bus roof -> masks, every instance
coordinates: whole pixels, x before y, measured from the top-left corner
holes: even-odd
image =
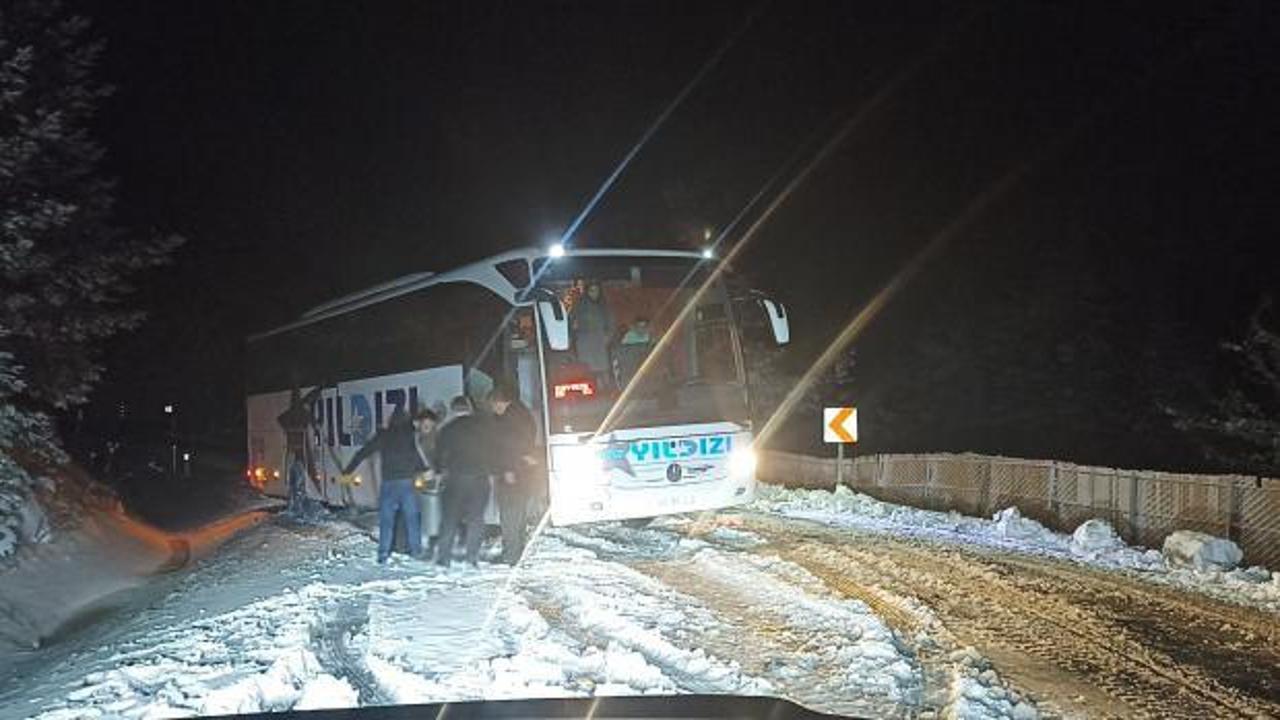
[[[423,272],[412,273],[323,303],[303,312],[298,320],[248,337],[249,341],[261,339],[344,314],[434,285],[453,282],[470,282],[484,286],[511,304],[519,304],[516,295],[524,288],[514,286],[498,268],[500,264],[514,260],[532,261],[538,258],[550,258],[547,248],[526,247],[494,255],[441,273]],[[694,251],[611,248],[565,248],[564,257],[626,256],[651,257],[677,257],[704,259],[700,253]]]

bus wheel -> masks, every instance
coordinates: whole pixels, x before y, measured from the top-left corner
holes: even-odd
[[[635,518],[627,519],[622,521],[627,528],[640,529],[647,527],[652,522],[654,518],[650,517],[644,518]]]

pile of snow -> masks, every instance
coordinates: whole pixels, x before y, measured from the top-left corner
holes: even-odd
[[[1163,543],[1162,552],[1167,562],[1172,566],[1193,568],[1200,571],[1219,570],[1232,570],[1243,560],[1243,551],[1232,541],[1196,531],[1180,530],[1169,535]]]
[[[1079,525],[1072,534],[1071,547],[1073,553],[1085,557],[1095,557],[1107,553],[1126,549],[1127,545],[1118,535],[1110,523],[1100,519],[1090,519]]]
[[[756,506],[769,509],[832,511],[876,515],[884,514],[877,512],[881,503],[873,498],[854,492],[846,486],[838,486],[833,490],[796,489],[762,483],[758,487],[755,503]]]
[[[345,680],[336,678],[332,675],[322,674],[310,681],[303,689],[300,698],[293,706],[293,710],[308,710],[355,707],[358,705],[358,692]]]
[[[1027,542],[1041,546],[1057,547],[1063,544],[1063,539],[1061,535],[1050,530],[1036,520],[1024,517],[1016,506],[1011,506],[999,511],[992,517],[995,533],[999,536],[1004,538]]]
[[[966,647],[951,652],[947,659],[954,672],[952,697],[944,716],[956,718],[1010,718],[1014,720],[1035,720],[1040,716],[1035,707],[1016,692],[1008,689],[988,660],[972,647]]]
[[[303,648],[294,648],[277,658],[264,673],[249,676],[231,684],[214,690],[207,695],[200,707],[200,713],[214,715],[284,710],[296,707],[304,696],[304,689],[311,688],[313,682],[322,677],[331,677],[324,674],[319,662],[311,651]],[[347,705],[334,705],[330,707],[343,707]]]

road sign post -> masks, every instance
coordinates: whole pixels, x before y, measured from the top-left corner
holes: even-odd
[[[824,408],[823,419],[824,424],[823,429],[824,442],[837,444],[836,486],[844,484],[844,473],[845,445],[857,443],[857,410],[853,407],[832,407]]]

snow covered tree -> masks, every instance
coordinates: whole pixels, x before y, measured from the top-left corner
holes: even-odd
[[[48,0],[0,0],[0,285],[0,517],[0,536],[16,524],[14,507],[28,502],[34,480],[25,468],[63,459],[53,422],[55,414],[84,402],[102,372],[96,356],[103,340],[137,325],[143,316],[120,302],[131,290],[127,280],[137,271],[163,263],[181,240],[171,237],[128,237],[110,225],[113,183],[97,171],[103,152],[87,131],[98,103],[111,89],[91,78],[102,44],[86,38],[88,20],[65,14],[59,3]]]
[[[1234,367],[1236,379],[1208,403],[1209,411],[1190,413],[1166,407],[1178,427],[1197,436],[1207,456],[1229,467],[1280,476],[1280,336],[1271,299],[1263,299],[1253,314],[1243,340],[1225,343],[1223,347]]]

